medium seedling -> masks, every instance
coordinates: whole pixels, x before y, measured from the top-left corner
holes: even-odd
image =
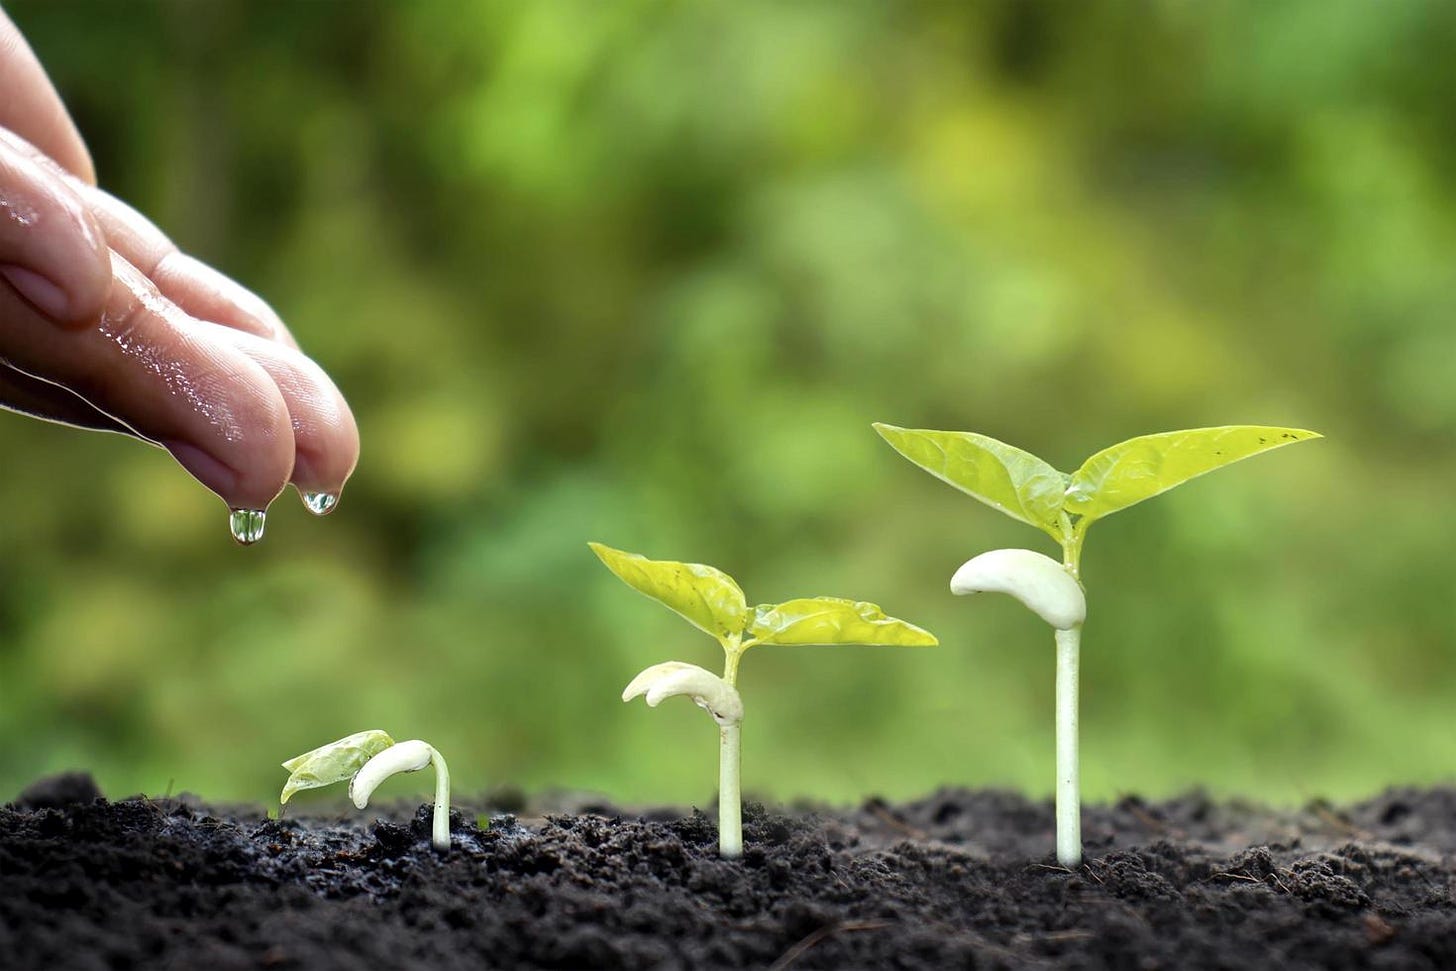
[[[743,706],[736,687],[740,659],[745,651],[757,645],[843,645],[934,646],[939,642],[927,631],[889,616],[874,604],[827,597],[804,598],[749,608],[742,590],[730,576],[712,567],[699,564],[652,560],[592,542],[590,548],[614,574],[637,591],[659,602],[718,640],[726,657],[722,678],[700,667],[676,661],[651,666],[632,679],[621,696],[626,702],[642,694],[653,708],[668,696],[684,695],[709,712],[720,729],[719,827],[721,856],[732,859],[742,854],[740,766]]]
[[[907,429],[876,423],[874,429],[904,457],[947,483],[1007,515],[1047,532],[1062,548],[1062,563],[1030,550],[998,550],[982,554],[963,565],[951,580],[952,593],[1004,592],[1014,596],[1054,627],[1057,647],[1056,708],[1057,743],[1057,857],[1064,867],[1081,863],[1078,741],[1078,672],[1081,628],[1087,611],[1080,576],[1080,559],[1086,532],[1093,522],[1218,468],[1274,448],[1321,437],[1318,433],[1292,428],[1257,426],[1223,426],[1162,433],[1133,438],[1096,453],[1072,474],[1063,473],[1032,454],[976,433]]]
[[[443,852],[450,847],[449,810],[449,773],[444,759],[436,749],[421,740],[412,740],[396,743],[385,731],[369,730],[345,737],[282,763],[290,776],[281,793],[280,802],[285,805],[291,796],[298,791],[322,787],[349,780],[349,795],[356,808],[363,811],[375,789],[388,778],[399,773],[418,771],[430,765],[434,767],[436,784],[432,841],[434,848]]]

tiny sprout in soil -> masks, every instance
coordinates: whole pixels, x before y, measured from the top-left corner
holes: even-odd
[[[925,630],[887,615],[875,604],[825,597],[806,598],[750,607],[734,579],[711,566],[650,559],[591,542],[590,548],[614,574],[637,591],[659,602],[718,640],[725,654],[725,670],[721,678],[696,665],[673,661],[651,666],[634,677],[622,694],[624,702],[643,694],[651,707],[674,695],[685,695],[710,713],[720,730],[719,828],[720,854],[727,859],[742,854],[740,766],[742,703],[735,685],[742,654],[755,645],[843,645],[934,646],[938,640]]]
[[[421,740],[412,740],[396,743],[382,730],[369,730],[345,737],[282,763],[291,774],[281,793],[280,802],[286,804],[294,793],[302,790],[323,787],[349,779],[349,796],[357,809],[367,808],[369,797],[381,783],[395,774],[416,771],[432,765],[435,771],[436,787],[433,815],[432,843],[438,851],[447,851],[450,845],[449,814],[449,774],[445,761],[436,749]]]
[[[981,554],[960,567],[951,581],[952,593],[1004,592],[1014,596],[1054,628],[1057,647],[1056,705],[1057,747],[1057,860],[1068,868],[1081,863],[1078,733],[1078,673],[1081,627],[1087,610],[1080,579],[1080,558],[1086,532],[1093,522],[1218,468],[1271,449],[1320,437],[1318,433],[1290,428],[1260,426],[1223,426],[1162,433],[1129,439],[1094,454],[1074,474],[1063,473],[1028,452],[976,433],[907,429],[876,422],[874,429],[907,459],[947,483],[1011,517],[1046,531],[1062,547],[1063,563],[1029,550],[999,550]]]

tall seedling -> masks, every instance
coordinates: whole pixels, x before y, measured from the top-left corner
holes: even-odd
[[[825,597],[807,598],[749,608],[742,590],[730,576],[712,567],[699,564],[652,560],[592,542],[590,548],[612,572],[635,590],[661,603],[719,641],[726,659],[722,678],[698,666],[674,661],[648,667],[632,680],[622,694],[623,702],[644,694],[650,707],[673,695],[685,695],[710,713],[720,730],[719,828],[721,856],[730,858],[742,855],[740,768],[742,703],[736,688],[739,663],[744,652],[757,645],[847,645],[934,646],[938,642],[929,632],[887,615],[875,604]]]
[[[997,550],[976,557],[957,570],[951,584],[953,593],[1002,592],[1015,596],[1055,628],[1057,648],[1056,708],[1057,712],[1057,856],[1065,867],[1081,863],[1077,729],[1080,634],[1086,608],[1080,577],[1080,557],[1088,527],[1098,520],[1218,468],[1274,448],[1320,437],[1317,433],[1291,428],[1257,426],[1223,426],[1162,433],[1130,439],[1092,455],[1075,473],[1065,474],[1028,452],[976,433],[909,429],[878,423],[872,427],[901,455],[943,481],[1011,517],[1043,530],[1062,547],[1062,563],[1028,550]]]

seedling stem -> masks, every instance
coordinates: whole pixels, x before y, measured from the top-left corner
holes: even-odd
[[[720,857],[737,858],[742,856],[741,790],[741,721],[720,725],[720,761],[719,806]],[[723,680],[735,690],[739,663],[744,650],[755,642],[744,645],[739,637],[725,640],[725,666]]]
[[[1057,648],[1056,669],[1056,732],[1057,770],[1056,805],[1057,857],[1062,866],[1075,867],[1081,862],[1078,715],[1080,626],[1071,629],[1054,631]]]
[[[725,858],[739,858],[742,854],[741,790],[740,779],[741,749],[741,723],[720,726],[719,830],[720,836],[720,855]]]
[[[1082,849],[1081,838],[1079,748],[1079,678],[1081,625],[1073,628],[1056,630],[1056,684],[1055,699],[1056,717],[1057,783],[1055,795],[1057,856],[1060,863],[1070,868],[1080,864]],[[1063,565],[1070,576],[1080,584],[1080,558],[1085,531],[1063,510],[1059,515],[1062,534]]]

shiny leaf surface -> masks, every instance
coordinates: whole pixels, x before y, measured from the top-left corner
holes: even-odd
[[[1092,521],[1148,499],[1198,476],[1268,450],[1303,441],[1322,437],[1317,433],[1299,429],[1264,426],[1222,426],[1160,433],[1131,439],[1103,450],[1089,458],[1071,478],[1064,510]]]
[[[906,458],[926,471],[984,503],[1014,518],[1047,531],[1055,538],[1061,537],[1058,519],[1069,477],[1034,455],[977,433],[911,429],[876,423],[872,426],[886,441]]]
[[[611,571],[631,587],[668,607],[701,629],[721,640],[741,634],[748,620],[748,610],[744,594],[732,578],[715,568],[699,564],[652,560],[640,555],[614,549],[599,543],[588,543],[591,549]]]
[[[764,644],[787,645],[828,645],[851,644],[897,646],[934,646],[939,642],[932,634],[907,622],[888,616],[875,604],[830,597],[793,599],[784,603],[757,606],[747,636]]]

